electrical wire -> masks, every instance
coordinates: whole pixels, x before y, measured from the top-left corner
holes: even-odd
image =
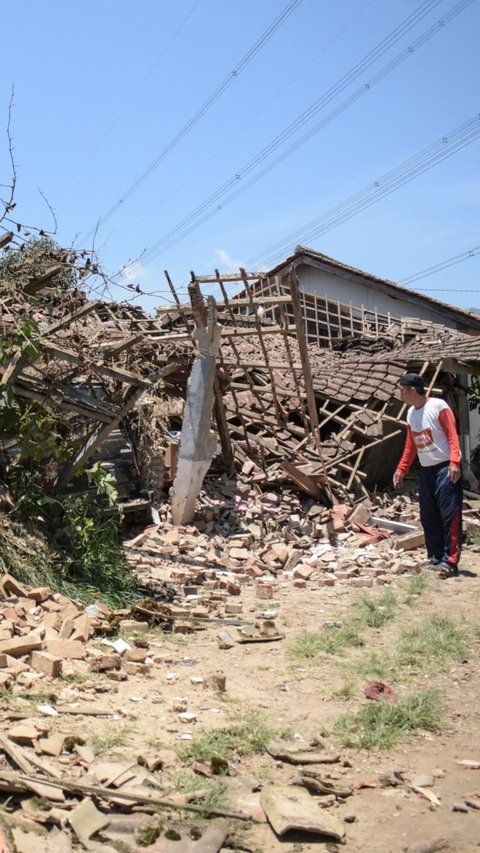
[[[74,174],[68,183],[61,191],[55,200],[58,202],[72,186],[85,167],[91,160],[131,105],[134,101],[147,80],[149,79],[172,45],[174,43],[202,0],[195,0],[189,11],[171,37],[165,46],[160,55],[139,82],[131,96],[128,99],[118,113],[86,156],[78,166]]]
[[[248,268],[260,265],[269,268],[291,251],[292,245],[296,243],[306,243],[334,229],[344,222],[404,185],[475,141],[480,135],[480,114],[476,114],[465,122],[455,128],[432,144],[398,166],[386,173],[364,188],[328,210],[318,218],[311,220],[260,255],[247,261]]]
[[[227,88],[237,79],[240,74],[250,63],[261,49],[265,46],[275,33],[303,0],[291,0],[288,4],[269,26],[251,48],[246,53],[235,67],[220,83],[199,108],[168,143],[150,164],[122,194],[120,198],[99,218],[102,225],[112,216],[151,174],[158,166],[193,128],[203,116],[218,100]]]
[[[477,246],[462,253],[442,261],[437,264],[424,269],[405,278],[399,280],[400,284],[407,285],[440,272],[476,256],[480,253],[480,246]],[[460,292],[480,292],[475,290],[464,290]],[[421,290],[430,290],[430,288],[414,288]],[[451,287],[447,290],[451,291]]]
[[[213,161],[238,138],[242,135],[244,131],[254,123],[257,118],[261,115],[291,87],[295,81],[299,78],[316,62],[319,57],[327,52],[341,37],[365,12],[377,0],[368,0],[360,11],[328,41],[326,45],[318,52],[265,104],[244,124],[216,150],[212,153],[192,172],[166,196],[140,217],[129,229],[130,234],[146,221],[172,198],[174,198],[183,187],[189,185],[198,174],[203,172],[206,166]]]
[[[168,232],[138,256],[137,261],[153,260],[160,251],[172,246],[210,218],[254,184],[357,100],[437,33],[470,4],[474,0],[461,0],[441,19],[432,25],[409,46],[379,70],[374,77],[357,89],[319,123],[296,141],[248,182],[225,198],[226,193],[260,165],[278,148],[310,120],[314,115],[328,104],[367,68],[372,64],[426,15],[438,1],[424,3],[337,82],[243,167]]]

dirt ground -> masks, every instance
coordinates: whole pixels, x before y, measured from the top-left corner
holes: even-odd
[[[291,657],[288,645],[303,630],[315,631],[331,621],[341,624],[350,616],[361,591],[345,586],[315,588],[313,581],[303,589],[294,589],[291,580],[280,581],[272,601],[255,601],[254,586],[247,586],[234,601],[241,605],[240,620],[252,620],[266,610],[277,612],[276,625],[285,639],[263,643],[236,644],[227,649],[219,647],[218,630],[235,635],[235,628],[215,625],[188,635],[167,636],[155,629],[145,635],[155,662],[150,675],[132,677],[115,685],[101,678],[63,687],[111,703],[119,721],[88,720],[88,740],[105,741],[103,758],[130,762],[143,752],[170,749],[165,769],[167,794],[174,791],[176,778],[185,771],[174,753],[205,729],[228,726],[236,716],[252,709],[263,713],[271,726],[310,738],[321,735],[340,751],[341,762],[316,767],[328,781],[354,787],[353,795],[327,809],[345,822],[346,836],[342,845],[308,833],[292,832],[278,838],[267,823],[231,825],[243,849],[263,853],[333,850],[367,851],[385,853],[419,849],[442,837],[449,841],[448,851],[468,851],[480,848],[480,810],[454,811],[453,805],[476,793],[480,800],[480,772],[458,763],[467,760],[480,761],[479,648],[480,552],[466,548],[459,578],[440,580],[434,578],[426,590],[405,603],[410,578],[404,575],[395,576],[388,588],[396,594],[398,605],[394,620],[380,628],[364,628],[364,647],[344,650],[341,655],[322,655],[312,660]],[[390,750],[363,750],[340,747],[330,731],[337,717],[366,703],[364,691],[369,679],[355,673],[355,663],[373,649],[380,653],[394,644],[402,627],[421,622],[434,613],[448,615],[460,623],[474,625],[468,656],[460,660],[453,659],[439,673],[409,671],[390,685],[398,696],[437,686],[447,705],[445,727],[439,732],[419,732]],[[292,783],[298,769],[263,752],[231,761],[232,780],[250,773],[261,785]],[[432,791],[441,803],[436,806],[404,784],[394,787],[379,784],[379,776],[399,770],[408,780],[420,774],[434,774]],[[226,692],[222,694],[200,681],[217,672],[226,675]],[[239,811],[250,811],[244,799],[231,791],[223,807]],[[182,722],[177,713],[180,707],[196,714],[196,721]],[[387,587],[377,587],[367,593],[380,595]],[[65,732],[65,720],[57,720],[56,726]],[[107,692],[104,696],[96,692],[104,683]],[[249,798],[258,806],[258,792]],[[76,727],[85,730],[85,720]],[[376,787],[358,787],[363,782]],[[425,846],[425,851],[441,848]]]

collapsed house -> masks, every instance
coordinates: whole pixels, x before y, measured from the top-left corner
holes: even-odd
[[[301,248],[287,262],[269,273],[246,273],[192,277],[189,303],[183,303],[167,273],[173,304],[159,309],[154,319],[132,304],[88,299],[79,285],[59,286],[59,277],[73,266],[71,256],[62,250],[54,252],[50,268],[18,281],[1,280],[0,333],[8,345],[2,365],[1,386],[18,399],[31,400],[55,412],[65,431],[74,436],[75,454],[67,463],[45,457],[46,480],[53,493],[79,488],[79,475],[93,458],[99,458],[116,473],[124,510],[167,502],[169,487],[174,483],[172,508],[179,524],[191,519],[204,476],[214,456],[214,472],[240,473],[258,490],[290,486],[327,507],[339,502],[355,504],[389,483],[403,446],[406,412],[397,394],[398,377],[407,370],[423,374],[429,393],[442,394],[455,411],[465,459],[470,459],[471,445],[467,395],[469,377],[480,373],[480,339],[468,332],[479,333],[480,317],[414,294],[436,320],[396,316],[372,306],[364,274]],[[363,276],[361,286],[369,304],[316,293],[311,281],[311,267],[332,273],[332,262],[349,281]],[[2,436],[2,454],[15,454],[16,436]],[[387,282],[385,299],[398,299],[399,286]],[[33,324],[28,347],[20,334],[28,320]],[[309,286],[299,281],[299,271],[307,265]]]

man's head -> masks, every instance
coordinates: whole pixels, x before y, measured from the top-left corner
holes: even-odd
[[[399,385],[402,401],[409,405],[420,406],[424,404],[425,400],[425,387],[423,377],[415,373],[406,373],[399,379]]]

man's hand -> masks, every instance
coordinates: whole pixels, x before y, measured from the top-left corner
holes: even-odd
[[[400,472],[396,471],[394,474],[393,479],[393,485],[395,489],[401,488],[403,484],[404,478],[404,474]]]
[[[456,465],[450,464],[448,470],[448,476],[450,480],[451,480],[453,484],[457,483],[460,479],[462,475],[461,468]]]

